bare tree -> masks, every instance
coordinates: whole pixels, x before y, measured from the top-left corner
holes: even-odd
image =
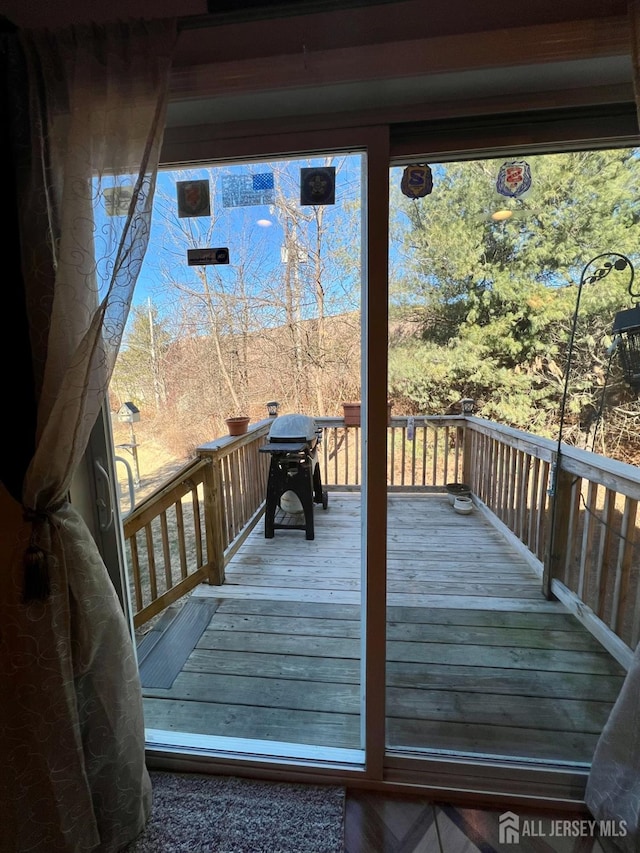
[[[162,236],[154,251],[165,311],[171,316],[176,343],[171,375],[173,383],[182,383],[181,391],[173,385],[169,396],[177,414],[189,412],[207,422],[213,407],[221,418],[229,414],[247,413],[254,417],[267,399],[278,398],[286,409],[321,415],[336,407],[344,388],[357,384],[359,364],[359,323],[352,313],[340,333],[328,333],[327,319],[358,310],[360,267],[357,246],[359,198],[349,187],[351,208],[342,211],[344,205],[303,207],[300,203],[299,161],[268,164],[274,179],[273,199],[267,218],[255,221],[265,214],[250,207],[233,210],[212,207],[211,215],[179,217],[173,188],[159,185],[154,213]],[[188,249],[229,247],[230,264],[188,266]],[[198,181],[207,174],[213,200],[218,198],[225,172],[224,167],[198,171]],[[328,158],[320,162],[341,169],[346,158]],[[173,172],[172,180],[194,180],[193,173]]]

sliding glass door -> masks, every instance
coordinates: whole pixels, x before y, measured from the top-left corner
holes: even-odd
[[[571,303],[573,278],[567,273],[565,290],[537,280],[520,292],[527,259],[539,251],[542,234],[560,237],[556,213],[538,198],[501,200],[495,186],[506,157],[430,164],[432,189],[423,195],[411,191],[429,183],[423,156],[390,163],[388,127],[301,137],[295,146],[281,139],[220,146],[210,164],[161,175],[155,233],[110,396],[124,548],[144,693],[150,755],[205,755],[213,768],[220,759],[310,769],[405,784],[441,784],[501,791],[552,769],[563,792],[583,784],[592,748],[621,681],[620,669],[597,670],[610,658],[559,604],[543,597],[535,564],[544,562],[550,456],[542,439],[531,452],[499,425],[538,436],[540,411],[530,385],[538,365],[562,374],[561,366],[537,350],[549,301]],[[272,465],[285,483],[308,453],[322,481],[311,485],[313,536],[299,495],[277,495],[278,526],[267,530],[264,515]],[[271,429],[289,415],[310,417],[319,432],[279,437],[313,444],[295,461],[273,451]],[[232,437],[227,417],[248,415],[248,432]],[[580,581],[577,551],[566,568],[569,591]],[[583,305],[597,318],[599,297],[595,292]],[[516,367],[525,350],[534,373]],[[285,158],[281,151],[314,152]],[[231,146],[243,157],[229,160]]]
[[[386,742],[392,767],[400,767],[402,757],[559,767],[584,775],[625,673],[618,650],[625,617],[617,622],[618,638],[594,620],[576,618],[585,599],[604,622],[617,599],[612,568],[626,538],[625,499],[613,486],[598,491],[599,476],[573,461],[564,492],[565,538],[552,601],[544,594],[542,580],[552,522],[549,493],[565,371],[570,327],[582,265],[604,245],[625,246],[629,239],[628,219],[639,174],[635,148],[440,162],[407,161],[390,169],[389,418],[387,457],[387,561]],[[608,353],[613,315],[625,305],[628,276],[610,277],[606,287],[585,288],[574,333],[576,342],[564,440],[601,453],[617,453],[603,437],[616,435],[602,420],[616,367]],[[605,258],[589,283],[596,283],[613,268]],[[593,454],[593,465],[607,465],[604,457]]]
[[[330,152],[304,157],[213,163],[159,174],[152,236],[112,383],[110,396],[120,510],[149,743],[340,763],[362,763],[362,535],[363,425],[346,404],[361,403],[364,154]],[[245,415],[250,422],[238,436],[232,420]]]

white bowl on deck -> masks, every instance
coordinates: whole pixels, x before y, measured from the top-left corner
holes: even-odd
[[[473,508],[473,500],[469,497],[456,497],[454,503],[454,510],[461,514],[468,514],[472,512]]]

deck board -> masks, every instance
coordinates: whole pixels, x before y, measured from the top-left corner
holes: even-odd
[[[623,669],[560,603],[543,599],[539,577],[482,515],[457,516],[444,495],[392,495],[389,500],[388,545],[387,739],[392,747],[587,763],[624,677]],[[360,749],[360,495],[331,493],[328,511],[316,508],[315,540],[306,540],[302,531],[277,530],[273,539],[266,540],[260,522],[227,566],[224,586],[200,586],[192,595],[216,600],[217,610],[170,688],[144,689],[145,719],[149,728]]]

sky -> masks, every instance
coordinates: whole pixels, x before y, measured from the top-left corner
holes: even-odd
[[[285,238],[283,209],[272,204],[278,197],[287,199],[290,228],[296,228],[300,246],[298,275],[307,277],[308,309],[310,317],[314,310],[312,268],[306,247],[313,250],[314,218],[320,207],[324,222],[323,262],[328,265],[322,283],[327,289],[327,308],[330,313],[357,307],[361,255],[359,214],[350,234],[345,231],[348,210],[359,208],[362,189],[363,154],[336,154],[331,162],[336,167],[334,197],[322,205],[302,205],[300,197],[304,171],[326,167],[325,158],[227,163],[217,166],[178,170],[161,170],[158,175],[150,241],[134,293],[133,306],[146,306],[151,302],[161,315],[175,313],[179,292],[171,283],[179,283],[183,288],[200,287],[198,276],[204,268],[223,292],[234,293],[241,276],[243,285],[258,301],[281,286],[284,277],[283,250]],[[188,265],[188,250],[228,248],[229,264],[201,267]],[[497,206],[506,201],[496,190],[495,183],[504,159],[495,158],[495,173],[489,177]],[[446,164],[432,164],[434,195]],[[404,167],[390,169],[392,187],[399,187]],[[391,263],[397,257],[402,259],[402,247],[392,241],[389,248]],[[352,281],[345,281],[344,271],[350,264],[339,265],[340,253],[343,261],[350,261],[353,272]],[[208,200],[192,192],[202,181],[209,192]],[[432,200],[422,197],[414,203],[423,208]]]
[[[314,206],[300,204],[302,169],[325,168],[324,158],[229,164],[217,167],[158,172],[150,241],[134,294],[133,306],[141,306],[151,300],[160,313],[169,310],[176,297],[175,289],[167,287],[168,280],[178,280],[186,285],[197,280],[198,268],[188,264],[188,249],[228,248],[230,265],[216,265],[215,271],[209,266],[206,271],[218,275],[222,283],[232,287],[241,261],[249,259],[251,286],[258,292],[274,277],[282,277],[284,230],[274,205],[269,203],[280,190],[287,197],[291,206],[291,220],[299,219],[299,242],[303,247],[306,232],[312,234]],[[345,213],[346,207],[360,203],[362,156],[355,154],[335,156],[335,203],[323,205],[327,240],[331,240],[332,222],[338,221]],[[204,181],[209,193],[209,206],[198,207],[197,187],[192,182]],[[322,247],[327,263],[332,259],[332,245]],[[308,258],[302,247],[299,254],[301,271]],[[179,204],[185,214],[204,211],[204,215],[180,215]],[[305,173],[305,181],[318,176]]]

